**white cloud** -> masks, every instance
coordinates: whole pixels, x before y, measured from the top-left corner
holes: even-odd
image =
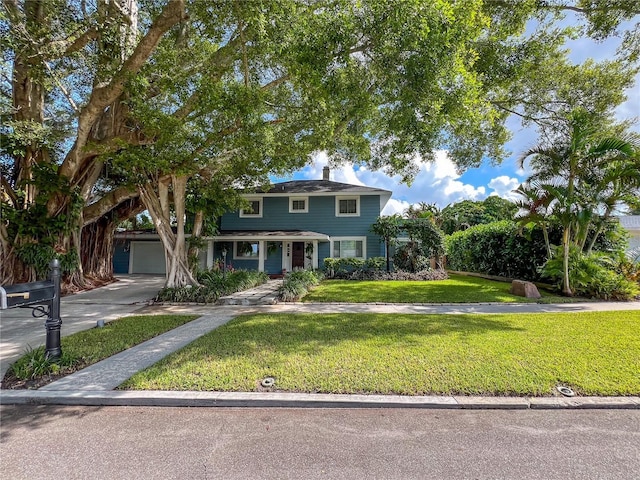
[[[391,198],[388,202],[385,207],[380,214],[385,215],[401,214],[412,205],[411,203],[393,198]]]
[[[522,182],[518,178],[514,178],[504,175],[491,179],[488,183],[489,188],[493,190],[490,195],[496,195],[502,198],[508,199],[512,200],[518,198],[518,195],[513,192]]]
[[[362,185],[389,190],[394,193],[383,211],[385,215],[401,213],[410,206],[421,202],[430,203],[436,203],[440,208],[444,208],[447,204],[458,202],[466,199],[481,200],[487,196],[487,187],[483,185],[476,186],[459,180],[460,176],[457,172],[455,164],[450,160],[446,151],[442,150],[435,153],[435,158],[433,162],[418,161],[419,171],[411,186],[400,183],[400,176],[389,176],[379,171],[372,171],[362,166],[356,167],[346,165],[331,169],[330,178],[334,181],[358,185]],[[313,179],[321,179],[323,167],[328,164],[328,157],[323,151],[314,156],[312,164],[300,171],[296,178]],[[498,182],[496,186],[503,186]]]

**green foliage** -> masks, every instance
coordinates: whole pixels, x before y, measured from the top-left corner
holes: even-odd
[[[333,278],[342,274],[355,270],[362,269],[364,266],[365,260],[357,258],[324,258],[324,267],[329,278]]]
[[[156,301],[179,303],[215,303],[219,298],[239,291],[243,291],[265,283],[268,279],[268,275],[264,272],[241,270],[228,271],[224,274],[222,270],[216,269],[211,270],[198,273],[198,281],[202,284],[199,286],[193,286],[173,288],[165,288],[160,291],[156,297]]]
[[[604,110],[591,110],[579,107],[572,109],[556,127],[554,134],[539,144],[522,153],[519,160],[522,167],[527,160],[533,173],[527,181],[528,186],[519,188],[519,193],[527,198],[526,204],[531,221],[543,226],[548,220],[549,213],[562,228],[563,284],[563,292],[567,295],[572,295],[570,268],[570,248],[589,253],[603,230],[615,208],[625,204],[633,206],[637,201],[637,193],[640,186],[640,150],[636,137],[624,133],[625,125],[616,125]],[[534,206],[544,204],[544,212],[539,212]],[[591,241],[587,243],[590,231],[592,235]]]
[[[465,200],[457,203],[448,205],[441,211],[442,230],[448,235],[460,230],[464,230],[472,226],[504,220],[512,220],[517,212],[518,208],[513,202],[496,196],[491,196],[482,201]]]
[[[307,269],[298,269],[291,272],[287,273],[283,280],[283,285],[278,290],[278,294],[280,299],[286,302],[296,301],[305,295],[311,287],[318,285],[323,278],[323,274],[318,271],[314,271]]]
[[[391,216],[381,216],[377,218],[375,223],[371,227],[370,231],[380,237],[385,242],[386,261],[387,271],[390,271],[390,252],[391,246],[395,245],[397,238],[402,230],[403,224],[403,219],[398,215],[393,215]]]
[[[386,261],[386,257],[372,257],[367,259],[351,258],[324,258],[324,266],[326,273],[329,278],[340,278],[351,275],[353,273],[359,273],[375,271],[380,271],[385,267]]]
[[[26,352],[22,357],[12,364],[7,373],[14,376],[20,380],[30,380],[47,375],[55,375],[60,371],[61,365],[68,365],[68,359],[63,356],[62,359],[55,361],[45,358],[45,348],[42,346],[34,349],[29,347]]]
[[[637,41],[629,34],[623,60],[573,65],[563,47],[577,30],[556,24],[558,7],[547,2],[423,1],[386,2],[377,0],[327,2],[320,4],[288,0],[265,2],[216,2],[190,0],[183,2],[142,2],[135,20],[109,2],[60,1],[32,2],[8,2],[3,14],[3,54],[14,77],[1,98],[5,120],[0,127],[0,163],[15,193],[25,186],[15,184],[19,178],[30,178],[33,164],[58,166],[54,180],[69,179],[88,201],[108,200],[119,187],[152,184],[170,173],[190,178],[186,202],[190,212],[206,208],[211,219],[232,194],[230,185],[252,186],[272,173],[288,173],[304,165],[313,151],[326,150],[336,162],[356,162],[374,169],[384,168],[407,182],[418,172],[417,159],[432,161],[438,148],[446,148],[459,170],[480,165],[485,157],[500,162],[509,134],[505,122],[514,110],[529,123],[541,124],[578,105],[593,111],[611,110],[622,101],[636,74]],[[60,206],[70,198],[55,180],[47,195],[53,220],[65,225],[47,225],[49,216],[30,200],[27,210],[35,209],[31,219],[1,217],[20,227],[8,240],[18,247],[26,243],[54,244],[67,226],[79,235],[78,217]],[[637,13],[632,2],[579,1],[580,19],[597,38],[611,34],[621,22]],[[531,19],[541,20],[534,32],[522,35]],[[45,224],[43,229],[28,233],[34,219]],[[157,22],[161,11],[169,14]]]
[[[385,267],[385,257],[373,257],[366,259],[362,269],[369,271],[382,271]]]
[[[421,243],[414,241],[409,241],[409,242],[397,248],[393,255],[394,267],[397,270],[401,270],[414,273],[430,269],[430,258],[429,253],[426,249],[422,247]]]
[[[621,268],[619,263],[603,252],[593,252],[589,254],[585,254],[575,247],[570,249],[569,256],[569,280],[576,295],[607,300],[632,300],[640,294],[640,285],[635,281],[629,279],[619,272]],[[564,276],[562,251],[558,248],[554,253],[553,257],[547,261],[541,271],[544,276],[553,280],[561,288]]]
[[[538,269],[547,261],[544,237],[541,229],[532,226],[519,229],[515,222],[507,220],[475,226],[463,231],[459,231],[447,237],[446,244],[448,267],[453,270],[473,272],[534,281],[539,280],[539,274]],[[552,232],[552,238],[559,240],[558,232]]]
[[[410,238],[419,242],[423,255],[428,257],[441,255],[444,251],[444,236],[442,231],[428,218],[418,218],[414,219],[407,219],[404,223],[404,230],[408,233]]]

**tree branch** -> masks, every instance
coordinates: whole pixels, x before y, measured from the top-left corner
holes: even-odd
[[[76,174],[82,161],[82,153],[90,135],[91,129],[106,107],[115,101],[123,91],[127,80],[132,75],[138,72],[156,48],[164,34],[172,27],[183,19],[185,15],[184,8],[184,0],[170,0],[161,13],[155,20],[147,33],[140,41],[133,52],[108,84],[104,86],[98,86],[94,88],[87,104],[82,110],[79,116],[76,142],[70,150],[60,168],[59,174],[71,178]]]
[[[84,226],[88,225],[96,221],[123,202],[130,199],[136,198],[139,196],[139,192],[134,188],[126,186],[122,186],[110,192],[106,195],[102,197],[97,201],[83,208],[83,212]]]

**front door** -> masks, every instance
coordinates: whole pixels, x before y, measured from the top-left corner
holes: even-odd
[[[300,268],[304,268],[305,252],[305,242],[293,242],[292,247],[292,269]]]

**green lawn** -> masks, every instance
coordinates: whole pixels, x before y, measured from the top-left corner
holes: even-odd
[[[225,391],[257,391],[262,377],[273,376],[276,390],[303,392],[405,394],[550,395],[558,384],[568,385],[581,395],[636,395],[640,392],[640,313],[636,311],[551,314],[483,315],[391,315],[382,314],[254,315],[240,317],[203,337],[126,382],[121,388],[139,389]]]
[[[199,317],[199,315],[140,315],[126,317],[106,323],[105,327],[86,330],[61,338],[62,357],[56,364],[52,363],[44,359],[44,347],[40,347],[29,352],[12,364],[5,378],[5,384],[14,383],[19,380],[38,380],[38,386],[47,381],[47,377],[51,374],[59,376],[71,373],[127,349],[184,324]]]
[[[475,277],[451,274],[448,280],[424,281],[372,281],[328,280],[323,282],[306,295],[301,301],[306,302],[389,303],[474,303],[497,302],[501,303],[514,302],[536,302],[534,300],[516,296],[509,293],[511,283],[493,281]],[[543,297],[541,301],[546,303],[553,302],[567,302],[567,297],[553,296],[541,290]]]

